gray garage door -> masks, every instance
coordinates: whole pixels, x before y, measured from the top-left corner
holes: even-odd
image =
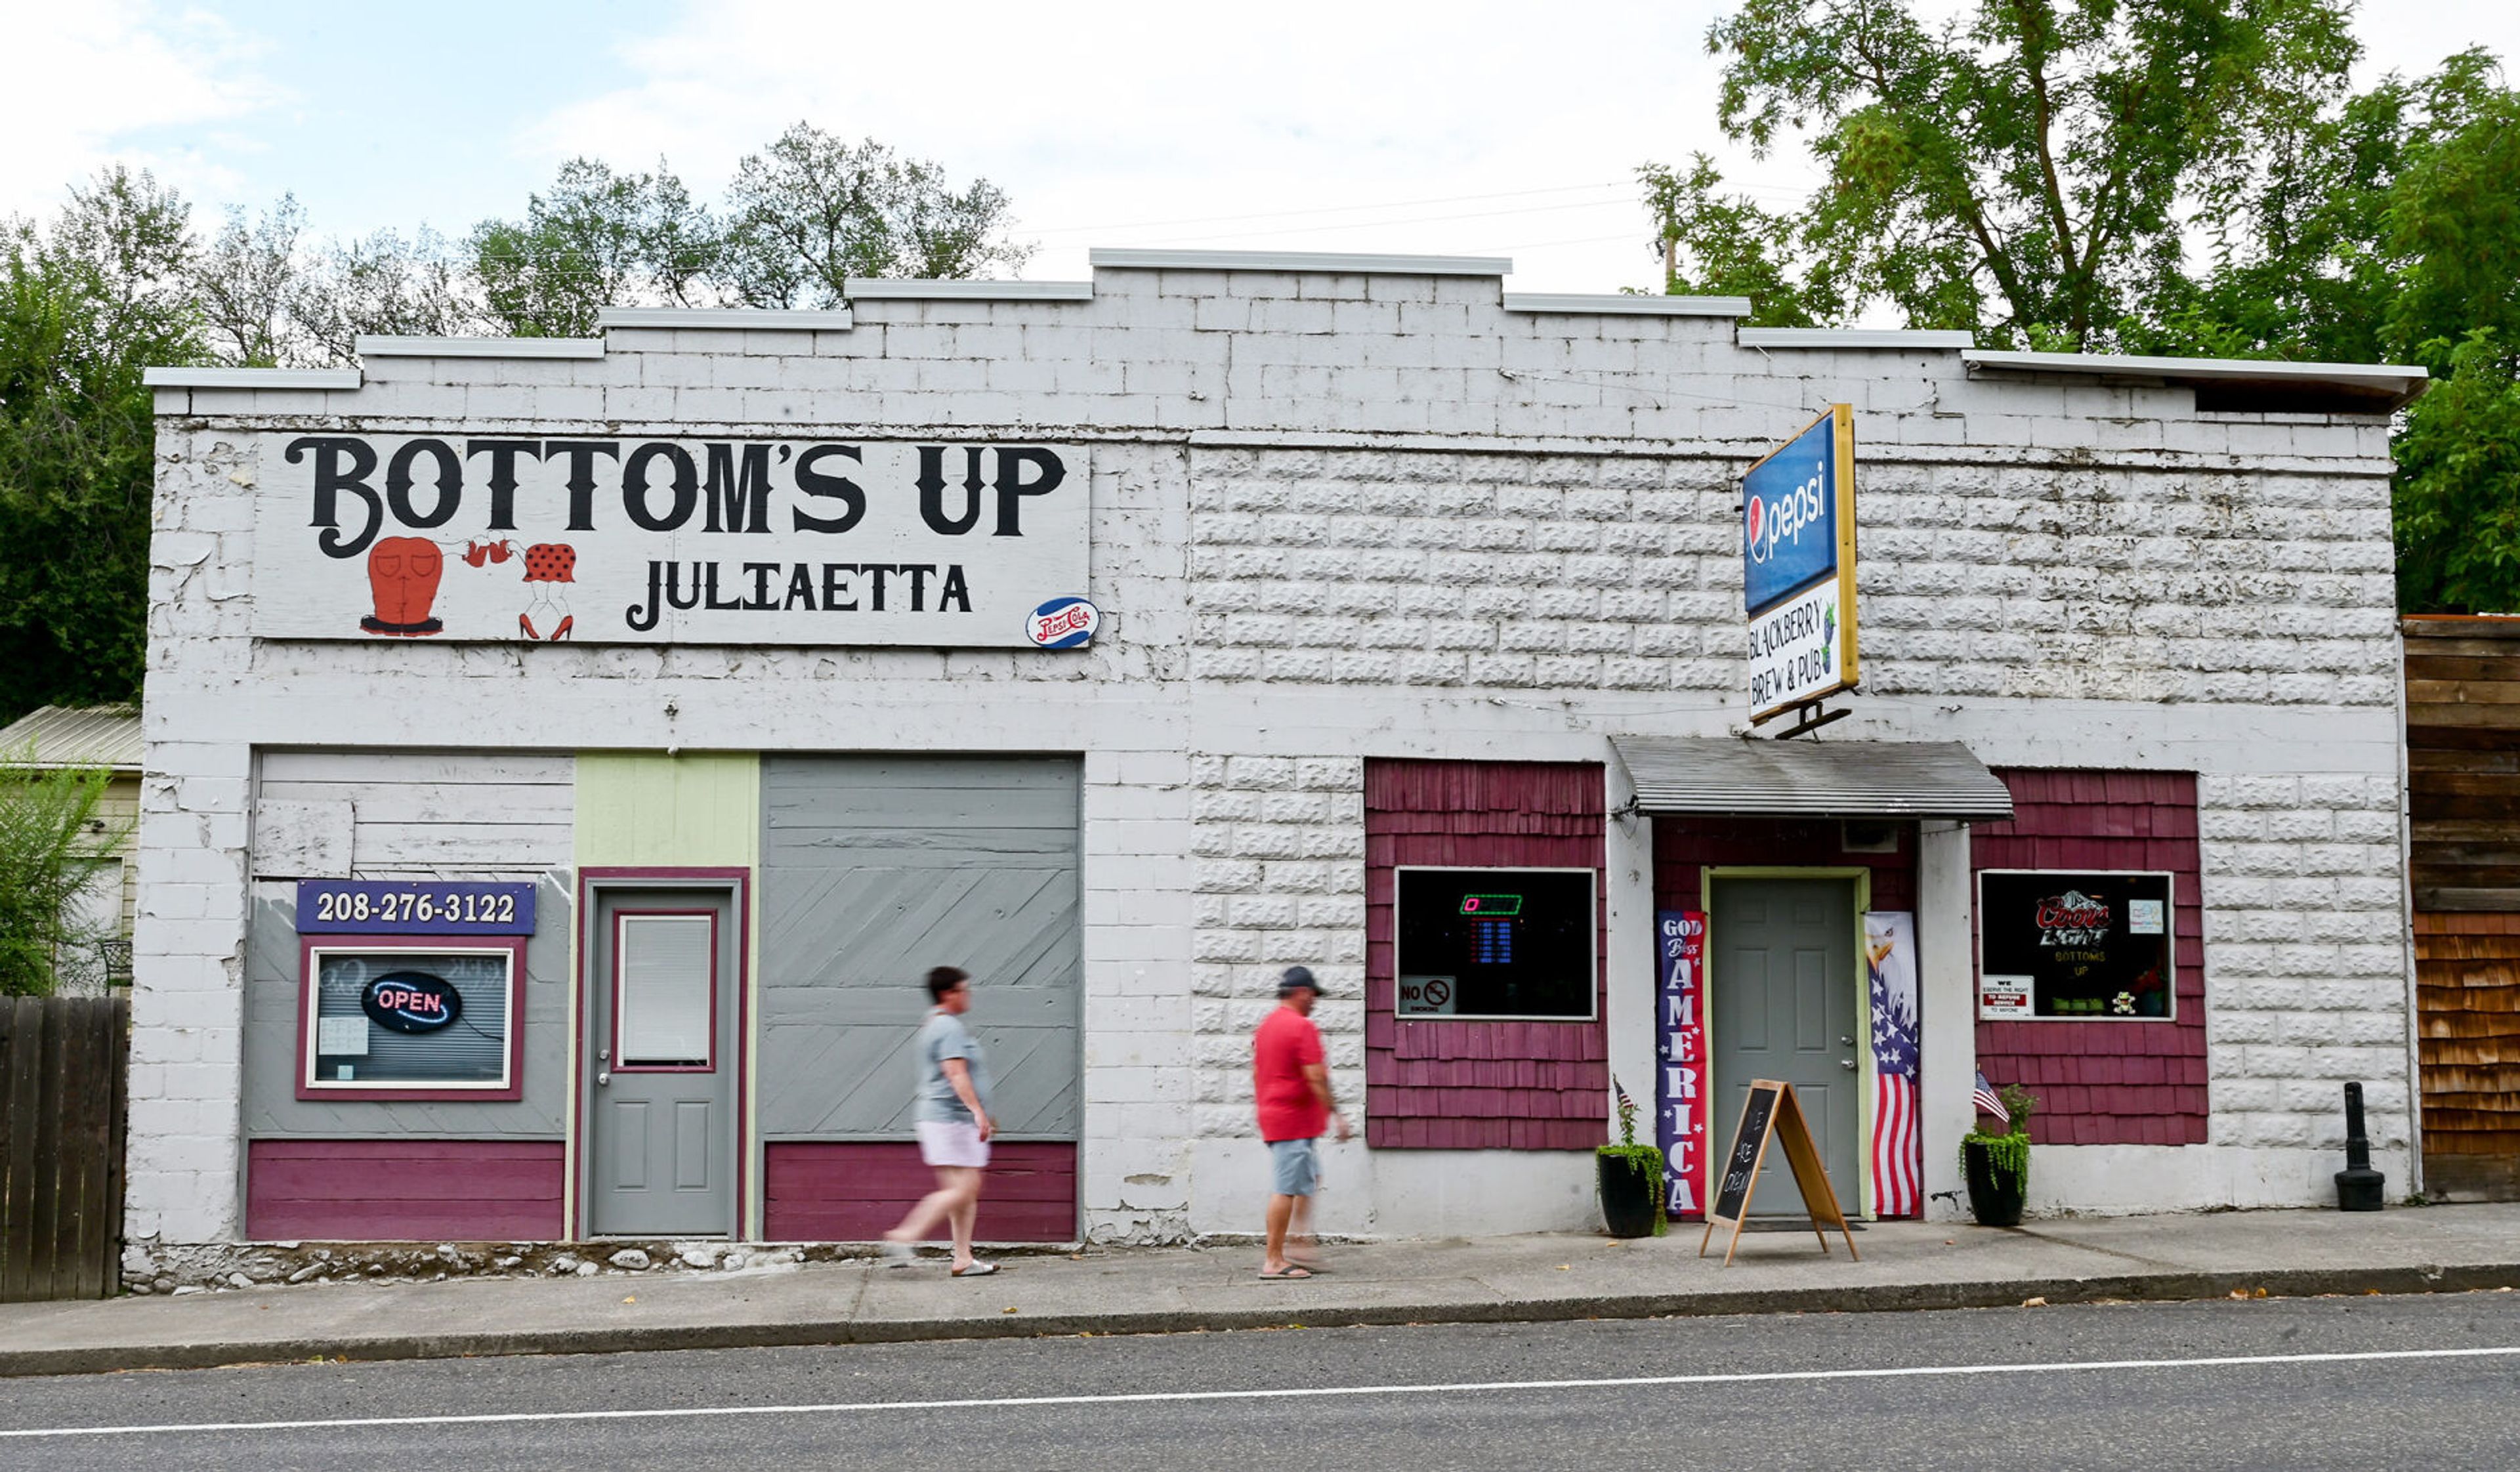
[[[1011,1139],[1076,1140],[1080,1118],[1079,763],[1068,758],[764,757],[761,1127],[767,1139],[861,1140],[909,1138],[913,1073],[907,1047],[928,1006],[920,979],[934,964],[960,965],[975,978],[970,1023],[990,1053],[1000,1133]]]

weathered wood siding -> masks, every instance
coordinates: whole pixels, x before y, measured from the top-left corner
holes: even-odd
[[[762,760],[761,1135],[766,1140],[907,1139],[915,1076],[908,1047],[928,1006],[920,981],[932,965],[958,965],[975,978],[970,1024],[990,1056],[999,1130],[1010,1140],[1076,1140],[1080,1127],[1079,763],[1069,758],[896,758],[764,756]]]
[[[253,864],[256,878],[353,877],[372,879],[528,879],[571,862],[574,758],[566,754],[522,752],[331,751],[271,750],[260,754]]]
[[[2426,1187],[2436,1194],[2520,1198],[2520,617],[2414,618],[2404,619],[2409,812],[2417,983],[2417,1024]]]
[[[243,1116],[248,1138],[452,1139],[561,1139],[569,1079],[566,1034],[573,896],[564,873],[572,861],[574,758],[562,753],[277,750],[260,754],[258,812],[273,819],[255,827],[253,904],[248,952]],[[298,1098],[300,956],[294,914],[297,878],[345,876],[375,879],[536,881],[537,932],[527,947],[521,1098],[518,1100],[371,1101]]]

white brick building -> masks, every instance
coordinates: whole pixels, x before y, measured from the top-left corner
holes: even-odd
[[[1714,914],[1706,1003],[1716,1128],[1754,1066],[1805,1089],[1850,1209],[1909,1211],[1879,1164],[1882,1054],[1851,911],[1913,917],[1924,1193],[1953,1193],[1973,1071],[2045,1094],[2034,1210],[2315,1203],[2340,1160],[2342,1081],[2364,1083],[2379,1165],[2409,1182],[2409,1047],[2387,412],[2422,387],[2420,372],[1974,353],[1957,335],[1740,330],[1737,300],[1505,294],[1498,260],[1100,252],[1092,284],[859,283],[850,313],[612,311],[590,340],[367,340],[361,371],[161,370],[131,1123],[130,1231],[143,1239],[661,1235],[862,1238],[912,1189],[899,1053],[926,964],[968,964],[1011,1093],[997,1235],[1146,1240],[1255,1227],[1268,1176],[1250,1120],[1247,1038],[1287,963],[1318,970],[1335,1086],[1368,1137],[1330,1153],[1327,1226],[1386,1234],[1585,1226],[1612,1075],[1642,1097],[1656,1078],[1657,911]],[[1745,736],[1742,472],[1837,403],[1853,406],[1864,678],[1846,719],[1793,749],[1837,806],[1703,790],[1779,746]],[[2131,887],[2106,945],[2163,955],[2169,974],[1979,1016],[1978,885],[2017,870],[2083,884],[2166,874],[2167,913]],[[968,510],[973,639],[919,632],[959,616],[939,559],[903,611],[908,562],[807,564],[803,519],[770,527],[767,563],[713,562],[697,518],[739,520],[747,446],[762,446],[774,519],[833,512],[844,468],[878,529],[926,475],[930,529]],[[1035,649],[981,614],[1067,557],[1103,621],[1086,647]],[[510,927],[320,923],[300,909],[361,899],[530,896]],[[467,999],[459,1026],[405,1035],[357,999],[394,951]],[[1912,744],[1976,774],[1973,799],[1874,791],[1880,753]],[[640,535],[692,581],[688,618],[607,558]],[[1455,882],[1514,885],[1522,921],[1467,921]],[[1457,1011],[1394,1000],[1432,966],[1464,986]],[[1753,955],[1821,978],[1800,1002],[1752,979]],[[665,1002],[669,952],[723,985]],[[1034,529],[991,546],[988,508]]]

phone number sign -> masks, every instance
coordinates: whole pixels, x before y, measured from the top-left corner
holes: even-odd
[[[301,934],[480,935],[529,935],[535,932],[535,888],[531,883],[302,880],[298,889],[296,930]]]

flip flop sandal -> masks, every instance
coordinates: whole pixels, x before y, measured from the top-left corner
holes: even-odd
[[[1278,1272],[1261,1271],[1257,1275],[1260,1280],[1269,1281],[1284,1281],[1308,1279],[1315,1275],[1312,1271],[1300,1266],[1290,1266],[1287,1270]]]
[[[951,1270],[951,1274],[956,1277],[992,1275],[1000,1271],[998,1265],[992,1262],[974,1261],[970,1266]]]

